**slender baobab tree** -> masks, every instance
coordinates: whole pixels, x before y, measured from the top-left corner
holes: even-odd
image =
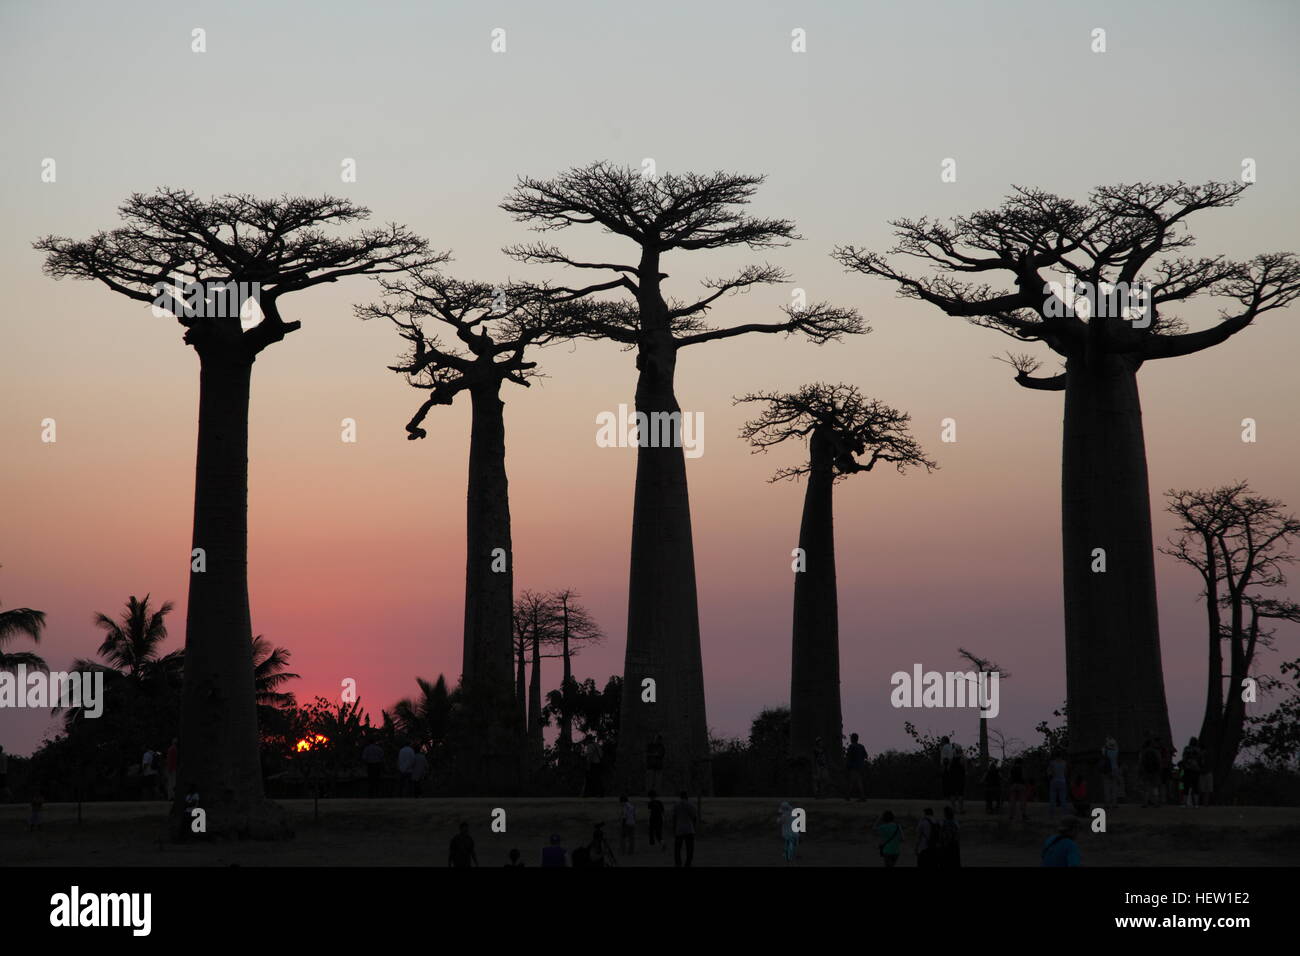
[[[791,221],[751,217],[743,211],[764,177],[723,172],[651,175],[601,162],[569,170],[550,180],[522,178],[501,208],[542,232],[593,224],[618,237],[631,254],[604,261],[579,260],[544,242],[516,246],[506,251],[518,260],[601,272],[603,281],[564,290],[576,297],[620,293],[592,317],[587,334],[616,341],[636,351],[635,410],[649,425],[637,430],[637,470],[633,505],[628,620],[618,764],[624,786],[641,791],[646,743],[659,732],[666,744],[665,777],[670,787],[710,793],[711,785],[692,534],[682,434],[683,420],[675,389],[676,362],[682,348],[751,333],[798,333],[820,343],[859,329],[857,313],[821,304],[787,308],[784,321],[712,327],[705,316],[723,295],[787,280],[786,272],[769,264],[747,266],[731,277],[706,281],[702,297],[685,303],[667,297],[663,286],[669,254],[743,247],[756,250],[782,245],[796,237]]]
[[[568,319],[580,310],[572,300],[557,306],[542,288],[460,280],[428,267],[394,279],[379,277],[384,301],[356,308],[362,319],[381,317],[390,320],[410,347],[399,364],[391,368],[428,395],[405,428],[411,440],[427,437],[423,422],[435,405],[450,405],[461,391],[468,394],[471,410],[468,480],[465,609],[461,684],[466,704],[482,719],[486,732],[476,739],[485,761],[483,785],[501,781],[501,763],[512,760],[509,729],[519,729],[512,721],[496,728],[494,719],[511,714],[513,564],[502,386],[507,381],[527,388],[538,375],[536,362],[526,359],[526,350],[564,337]],[[455,338],[444,343],[433,329],[444,330]]]
[[[960,656],[976,668],[977,682],[970,692],[977,694],[979,675],[987,675],[997,673],[999,682],[1011,675],[990,659],[979,656],[963,648],[958,648]],[[981,773],[987,769],[989,758],[989,734],[988,721],[981,712],[978,717],[978,742]],[[967,701],[972,699],[968,693]],[[1005,746],[1003,752],[1005,757]]]
[[[832,760],[841,753],[842,727],[838,606],[833,521],[833,489],[836,482],[850,475],[872,470],[880,462],[892,465],[901,473],[916,465],[930,470],[936,467],[908,432],[909,415],[861,394],[853,385],[814,383],[789,393],[763,392],[741,396],[736,402],[761,404],[760,415],[744,424],[740,434],[759,452],[791,439],[807,441],[808,455],[804,463],[778,470],[770,481],[807,479],[798,543],[793,564],[795,571],[792,649],[790,751],[795,760],[810,760],[816,739],[820,736]]]
[[[273,836],[285,832],[284,815],[263,797],[255,700],[253,649],[247,582],[248,415],[252,364],[261,352],[301,327],[300,320],[286,321],[281,313],[284,295],[350,276],[397,272],[436,261],[424,241],[398,225],[364,229],[340,238],[326,228],[366,220],[369,210],[337,198],[223,196],[205,201],[186,191],[164,188],[152,194],[133,194],[118,210],[125,225],[81,241],[48,235],[34,246],[46,254],[44,269],[49,276],[97,280],[115,292],[154,307],[154,313],[176,318],[184,329],[184,341],[199,355],[200,377],[195,501],[186,631],[184,681],[180,735],[180,779],[195,784],[206,800],[208,831]],[[183,813],[183,790],[177,790],[176,826],[189,828]]]
[[[1284,598],[1268,597],[1265,590],[1286,587],[1284,568],[1296,560],[1290,549],[1300,536],[1300,519],[1286,513],[1283,502],[1255,494],[1246,481],[1207,490],[1169,490],[1167,510],[1181,520],[1169,548],[1160,550],[1196,570],[1202,579],[1206,603],[1209,661],[1205,713],[1198,738],[1206,752],[1217,789],[1226,785],[1242,742],[1245,720],[1245,704],[1252,695],[1252,672],[1259,648],[1271,646],[1273,633],[1266,623],[1272,621],[1300,622],[1300,603]],[[1225,668],[1223,649],[1225,641],[1229,650]]]
[[[563,667],[561,689],[563,693],[573,681],[572,670],[572,657],[577,654],[580,645],[600,643],[604,639],[604,635],[587,608],[578,601],[579,593],[571,587],[550,592],[549,597],[557,626]],[[571,715],[565,712],[560,715],[560,730],[556,745],[565,750],[573,748]]]
[[[1023,341],[1041,342],[1064,359],[1064,371],[1047,377],[1034,376],[1040,361],[1029,355],[1010,355],[1017,383],[1029,389],[1065,391],[1062,468],[1062,536],[1069,740],[1074,756],[1091,766],[1107,735],[1114,733],[1131,768],[1144,734],[1170,735],[1160,655],[1148,481],[1137,374],[1143,363],[1191,354],[1223,343],[1266,312],[1287,306],[1300,292],[1300,265],[1292,253],[1266,253],[1244,263],[1217,256],[1190,258],[1179,254],[1194,242],[1185,225],[1192,213],[1234,205],[1245,186],[1231,183],[1099,186],[1081,203],[1038,190],[1017,188],[1001,206],[943,223],[928,219],[896,221],[894,255],[911,258],[933,271],[918,276],[903,272],[887,256],[847,246],[834,253],[844,267],[895,282],[901,294]],[[1169,312],[1180,303],[1201,295],[1218,297],[1230,306],[1212,326],[1193,332]],[[1007,280],[1001,289],[991,284],[999,274]]]

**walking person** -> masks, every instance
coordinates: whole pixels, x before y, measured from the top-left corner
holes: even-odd
[[[918,867],[930,867],[935,865],[935,855],[934,842],[936,825],[934,820],[932,808],[924,808],[923,815],[917,826],[917,837],[915,849]]]
[[[1009,772],[1008,802],[1010,809],[1010,819],[1014,821],[1016,814],[1016,809],[1019,805],[1021,820],[1027,823],[1027,786],[1024,776],[1023,758],[1016,758],[1013,762]]]
[[[1103,788],[1103,804],[1108,809],[1112,809],[1118,806],[1119,787],[1121,778],[1119,766],[1119,752],[1117,742],[1113,736],[1107,736],[1102,752],[1101,768]]]
[[[635,851],[636,817],[636,807],[625,794],[620,799],[620,853],[627,855],[633,855]]]
[[[1054,751],[1048,766],[1049,791],[1048,810],[1049,818],[1054,817],[1057,808],[1065,812],[1067,808],[1068,786],[1068,764],[1063,751],[1059,750]]]
[[[847,781],[846,800],[851,800],[854,790],[858,791],[860,803],[865,801],[865,772],[867,760],[867,752],[864,746],[860,744],[858,734],[852,733],[850,737],[850,745],[846,751],[845,765]]]
[[[648,793],[659,790],[662,785],[662,775],[666,752],[666,748],[661,734],[656,734],[652,740],[647,744],[645,761],[646,765],[646,789]]]
[[[892,811],[886,810],[881,815],[874,827],[875,833],[880,840],[879,851],[886,868],[896,867],[901,851],[903,832],[901,826],[896,821]]]
[[[1184,750],[1181,764],[1185,797],[1185,807],[1195,807],[1200,805],[1199,781],[1202,763],[1202,755],[1197,738],[1193,736]]]
[[[679,795],[679,801],[674,805],[672,817],[675,839],[674,851],[675,867],[692,866],[694,853],[697,816],[695,807],[690,803],[687,791],[683,790]],[[683,865],[683,848],[685,852],[685,862]]]
[[[384,754],[382,748],[373,736],[362,750],[361,758],[367,772],[367,791],[368,797],[373,799],[379,795]]]
[[[656,790],[651,790],[648,795],[649,800],[647,806],[649,816],[648,829],[648,842],[650,846],[658,845],[661,852],[666,851],[666,844],[664,840],[664,828],[665,806],[658,796]]]
[[[794,817],[792,805],[787,801],[783,801],[778,808],[778,821],[783,844],[783,856],[787,863],[794,862],[800,835],[794,830]]]

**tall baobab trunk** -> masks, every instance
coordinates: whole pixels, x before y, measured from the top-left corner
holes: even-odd
[[[518,743],[523,723],[514,703],[516,688],[512,687],[513,635],[513,563],[507,478],[505,464],[504,405],[499,396],[499,379],[492,378],[488,383],[470,387],[472,414],[468,472],[466,578],[462,682],[476,728],[477,767],[473,775],[485,792],[498,792],[515,785],[520,771]]]
[[[528,731],[529,739],[535,747],[540,747],[543,741],[542,724],[542,691],[540,641],[536,626],[534,626],[532,645],[531,679],[529,688],[528,715]]]
[[[189,832],[192,822],[182,814],[184,794],[193,783],[201,797],[209,832],[232,831],[257,837],[276,836],[285,828],[283,817],[264,801],[254,689],[251,624],[247,580],[248,420],[252,359],[237,345],[210,344],[201,351],[199,413],[192,548],[202,550],[192,561],[189,581],[179,755],[180,762],[176,803],[179,826]]]
[[[566,693],[572,679],[570,645],[568,595],[561,597],[562,613],[562,627],[561,631],[563,672],[561,686],[561,692]],[[571,718],[566,707],[560,718],[559,746],[566,750],[572,748],[572,727]]]
[[[499,397],[498,383],[471,388],[472,412],[467,501],[467,547],[463,666],[463,682],[488,701],[509,699],[512,673],[512,641],[513,564],[507,475],[505,465],[504,404]]]
[[[794,596],[791,692],[791,754],[796,758],[811,758],[816,737],[822,737],[828,758],[833,762],[841,750],[842,735],[837,596],[833,523],[833,453],[827,438],[815,430],[810,440],[810,463],[798,544],[806,563],[804,571],[795,573]]]
[[[650,447],[643,436],[637,455],[631,550],[627,641],[617,763],[619,777],[630,792],[642,792],[645,749],[653,734],[662,733],[666,749],[664,771],[666,792],[685,789],[695,793],[712,793],[690,512],[684,454],[680,442],[671,447]],[[673,388],[676,352],[657,289],[647,290],[643,279],[641,302],[643,335],[637,354],[638,380],[634,404],[637,412],[673,414],[680,424],[680,409]],[[644,680],[654,680],[655,702],[645,701]],[[643,256],[642,277],[657,274],[657,261],[647,267]]]
[[[1064,417],[1062,500],[1063,562],[1069,739],[1073,756],[1091,768],[1107,734],[1115,735],[1129,771],[1135,770],[1138,749],[1147,732],[1168,739],[1170,731],[1161,664],[1147,468],[1135,361],[1119,356],[1099,356],[1091,363],[1075,357],[1068,359]],[[1105,571],[1093,570],[1097,549],[1104,549]]]

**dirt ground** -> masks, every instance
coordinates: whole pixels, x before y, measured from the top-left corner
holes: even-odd
[[[311,800],[283,801],[294,817],[295,839],[276,843],[230,842],[178,845],[165,839],[166,806],[160,802],[85,804],[79,826],[76,804],[46,804],[42,829],[27,833],[28,806],[0,804],[0,865],[253,866],[446,865],[448,841],[462,820],[469,822],[481,866],[502,866],[512,846],[519,848],[526,865],[535,866],[551,833],[559,833],[569,849],[589,841],[593,824],[601,819],[616,851],[618,844],[618,800],[465,798],[393,800],[340,799],[320,802],[317,821]],[[1292,866],[1300,862],[1300,808],[1207,807],[1120,808],[1109,814],[1105,833],[1083,832],[1079,839],[1085,866]],[[882,866],[870,826],[883,810],[894,811],[907,836],[899,866],[914,866],[914,825],[924,806],[942,807],[927,801],[797,800],[808,815],[795,866]],[[698,866],[785,866],[777,822],[777,800],[769,798],[704,799],[695,860]],[[967,866],[1038,866],[1041,843],[1054,831],[1043,804],[1031,805],[1028,824],[985,815],[983,805],[969,805],[959,819],[962,830],[961,862]],[[638,800],[638,835],[634,855],[618,854],[619,865],[672,866],[673,853],[646,846],[644,800]],[[493,809],[505,809],[506,833],[491,832]]]

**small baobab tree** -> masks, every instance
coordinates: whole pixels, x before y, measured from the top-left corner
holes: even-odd
[[[1222,344],[1267,312],[1286,307],[1300,294],[1300,264],[1292,253],[1268,253],[1240,263],[1219,255],[1192,258],[1180,253],[1194,242],[1186,222],[1195,213],[1234,205],[1246,186],[1238,183],[1138,184],[1097,187],[1083,203],[1036,189],[1017,188],[1001,206],[944,222],[925,218],[894,221],[897,243],[890,252],[930,269],[924,274],[905,273],[886,255],[845,246],[834,255],[847,269],[890,280],[902,294],[1021,341],[1042,343],[1064,360],[1063,372],[1036,376],[1041,360],[1025,353],[1008,356],[1023,388],[1065,392],[1062,465],[1062,547],[1069,739],[1074,758],[1090,764],[1107,736],[1114,734],[1131,767],[1144,734],[1170,735],[1160,653],[1147,466],[1137,375],[1144,363],[1188,355]],[[1202,295],[1227,303],[1217,323],[1192,332],[1171,310]]]
[[[972,691],[977,693],[982,676],[987,686],[988,675],[997,673],[999,682],[1011,675],[990,659],[979,656],[963,648],[958,648],[959,655],[976,669],[976,682]],[[981,712],[979,718],[978,744],[981,771],[987,769],[989,758],[989,735],[988,720]],[[1005,744],[1003,750],[1005,758]],[[971,699],[968,693],[967,700]]]
[[[795,561],[790,720],[790,748],[792,757],[807,761],[812,755],[816,738],[821,737],[830,754],[839,754],[842,742],[842,716],[839,659],[838,605],[834,543],[833,490],[835,483],[853,474],[870,471],[881,462],[892,465],[901,473],[917,465],[929,471],[936,467],[908,432],[909,415],[862,394],[852,385],[815,383],[789,393],[761,392],[739,397],[736,402],[761,404],[761,413],[742,427],[740,434],[761,452],[790,439],[807,441],[808,457],[804,463],[780,469],[771,480],[807,478],[807,482]]]
[[[682,431],[684,423],[674,381],[681,349],[752,333],[798,334],[820,343],[857,331],[862,321],[854,312],[821,304],[787,308],[784,320],[713,327],[704,319],[723,296],[788,279],[782,268],[753,263],[731,276],[707,281],[702,296],[685,302],[670,297],[665,290],[667,259],[674,254],[744,247],[755,251],[783,245],[796,238],[793,222],[750,216],[744,211],[764,177],[726,172],[648,175],[639,170],[600,162],[566,171],[551,179],[522,178],[501,208],[542,232],[592,224],[615,236],[630,254],[599,261],[574,258],[545,241],[515,246],[506,251],[517,260],[599,273],[602,281],[562,290],[575,297],[598,296],[602,306],[588,317],[587,336],[615,341],[636,352],[635,412],[660,426],[638,430],[629,586],[628,622],[619,746],[619,770],[624,786],[639,793],[646,744],[659,732],[666,743],[665,779],[674,787],[709,793],[711,786],[693,543]]]
[[[195,497],[180,734],[180,778],[195,785],[206,800],[208,831],[277,837],[286,831],[284,814],[264,800],[255,703],[253,644],[247,582],[248,417],[252,364],[262,352],[302,326],[282,315],[286,295],[351,276],[398,272],[437,261],[424,240],[395,224],[337,236],[329,229],[366,220],[369,210],[337,198],[221,196],[206,201],[185,190],[162,188],[151,194],[133,193],[118,210],[124,225],[80,240],[48,235],[34,244],[45,256],[44,270],[49,277],[93,280],[180,323],[184,340],[198,355],[200,375]],[[173,810],[177,827],[188,829],[180,790]]]
[[[1274,632],[1269,621],[1300,623],[1300,604],[1286,598],[1268,597],[1267,590],[1286,587],[1285,567],[1296,560],[1290,549],[1300,535],[1300,519],[1287,513],[1281,501],[1258,495],[1244,481],[1207,490],[1168,490],[1168,510],[1180,520],[1170,547],[1161,550],[1197,571],[1203,584],[1207,615],[1208,663],[1206,702],[1199,738],[1218,788],[1226,785],[1242,742],[1246,717],[1245,706],[1258,682],[1252,675],[1259,649],[1271,646]],[[1226,642],[1228,651],[1225,663],[1223,649]]]

